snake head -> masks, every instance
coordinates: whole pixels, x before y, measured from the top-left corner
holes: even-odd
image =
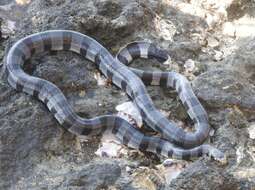
[[[159,48],[154,45],[155,50],[154,51],[153,57],[157,59],[156,60],[160,62],[160,63],[164,63],[166,61],[170,59],[171,61],[171,59],[167,51],[163,49]]]
[[[227,162],[227,158],[225,154],[219,150],[213,147],[212,146],[209,152],[209,156],[220,163],[220,164],[225,165],[226,165],[228,161]]]

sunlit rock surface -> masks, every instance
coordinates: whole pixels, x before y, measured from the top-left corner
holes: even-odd
[[[172,160],[148,153],[144,153],[124,147],[108,134],[88,139],[77,137],[63,130],[43,104],[37,100],[23,93],[18,93],[9,86],[1,70],[0,91],[0,190],[25,189],[156,189],[234,189],[255,190],[255,134],[254,130],[255,114],[255,51],[254,26],[255,5],[253,1],[239,0],[218,1],[214,0],[189,1],[179,0],[129,0],[86,0],[1,0],[0,5],[0,60],[1,69],[5,52],[15,41],[29,34],[49,29],[67,29],[79,31],[95,38],[114,54],[129,41],[142,40],[152,42],[167,50],[171,58],[167,64],[160,64],[153,60],[136,60],[131,66],[146,70],[167,71],[173,70],[182,73],[190,79],[195,92],[208,112],[210,123],[214,133],[207,141],[226,153],[229,163],[224,167],[209,158],[202,158],[188,162]],[[26,72],[53,82],[63,91],[70,103],[78,114],[88,118],[104,114],[118,114],[114,107],[130,100],[125,94],[99,74],[94,64],[71,52],[58,52],[58,53],[38,55],[25,65]],[[173,90],[156,87],[147,87],[148,91],[157,108],[167,117],[183,127],[191,126],[188,116]],[[146,128],[138,117],[139,128],[150,135],[158,135]]]

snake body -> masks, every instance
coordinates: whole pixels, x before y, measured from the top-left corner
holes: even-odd
[[[96,135],[108,129],[125,145],[143,151],[148,151],[168,157],[187,160],[205,155],[209,155],[220,161],[224,159],[224,154],[220,151],[210,145],[205,144],[201,145],[207,137],[209,132],[209,128],[207,114],[194,94],[189,83],[186,78],[179,74],[174,72],[148,72],[135,69],[130,69],[126,65],[134,59],[139,57],[148,58],[155,58],[162,62],[168,58],[166,52],[149,43],[133,43],[121,50],[116,59],[101,45],[95,40],[90,37],[80,33],[68,30],[50,30],[44,32],[36,33],[21,39],[12,46],[7,55],[5,64],[7,79],[10,85],[17,90],[31,95],[43,102],[61,125],[70,132],[79,135]],[[145,122],[153,129],[163,135],[163,138],[152,136],[147,136],[134,127],[125,120],[117,116],[111,115],[104,115],[88,119],[78,116],[68,102],[66,98],[58,87],[49,81],[26,74],[22,68],[23,63],[30,58],[33,54],[48,51],[55,51],[57,50],[66,50],[75,52],[95,63],[100,71],[118,87],[127,93],[139,110]],[[194,122],[196,131],[194,133],[185,131],[177,126],[174,122],[167,120],[155,107],[143,83],[153,85],[158,85],[175,88],[179,95],[180,99],[186,108],[189,115]]]

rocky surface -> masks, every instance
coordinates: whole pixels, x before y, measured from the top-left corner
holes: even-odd
[[[207,110],[214,132],[208,141],[226,153],[229,161],[224,167],[206,157],[190,162],[175,163],[176,161],[165,162],[155,155],[140,153],[129,149],[119,158],[100,158],[94,155],[100,144],[100,137],[87,140],[81,139],[63,130],[41,102],[23,93],[18,93],[7,84],[5,78],[1,74],[0,86],[0,189],[152,189],[255,189],[255,145],[254,136],[255,114],[255,93],[254,34],[248,31],[254,31],[254,2],[243,0],[205,1],[133,0],[90,0],[86,1],[54,0],[6,0],[0,3],[0,21],[1,27],[0,52],[1,66],[5,52],[13,42],[22,37],[35,32],[50,29],[71,29],[87,34],[95,38],[114,54],[122,46],[131,41],[138,40],[151,41],[168,50],[173,60],[170,64],[160,65],[154,61],[137,60],[132,66],[154,70],[175,70],[187,76],[192,82],[195,92]],[[48,55],[36,55],[24,68],[29,73],[50,80],[60,87],[78,114],[87,117],[108,113],[116,113],[115,106],[128,100],[127,96],[115,87],[110,85],[98,85],[98,74],[95,65],[70,52],[59,52]],[[187,122],[187,115],[172,90],[154,87],[147,88],[157,107],[170,118]],[[192,68],[187,70],[187,65],[192,63]]]

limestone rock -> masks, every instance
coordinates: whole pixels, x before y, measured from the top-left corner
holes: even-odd
[[[255,190],[254,175],[255,161],[254,127],[255,115],[255,98],[254,35],[251,30],[254,24],[254,7],[252,2],[235,0],[222,1],[210,0],[197,1],[141,0],[75,0],[18,0],[2,0],[0,4],[0,19],[1,29],[0,50],[1,69],[0,90],[0,189],[123,189],[129,190],[146,189],[232,189]],[[190,162],[188,166],[177,170],[170,181],[156,166],[161,165],[165,159],[149,153],[142,153],[136,150],[128,149],[124,157],[112,158],[96,158],[95,152],[99,147],[101,136],[84,140],[65,131],[57,122],[41,102],[23,93],[17,92],[8,85],[3,75],[2,58],[12,44],[19,39],[30,34],[49,29],[70,29],[92,36],[114,54],[127,43],[137,40],[152,42],[167,50],[172,59],[166,64],[160,64],[154,60],[135,60],[132,66],[145,70],[164,71],[175,70],[185,75],[185,60],[192,60],[198,69],[192,69],[193,88],[208,113],[210,124],[214,131],[214,135],[208,138],[208,142],[226,153],[230,162],[224,167],[207,158],[203,158]],[[115,107],[122,102],[126,102],[130,99],[121,91],[101,77],[95,65],[74,53],[66,52],[36,55],[23,67],[27,73],[53,82],[63,91],[71,105],[80,116],[88,118],[104,114],[116,114]],[[169,118],[184,126],[192,125],[174,90],[147,86],[148,91],[157,108]],[[11,30],[6,30],[6,26],[10,26]],[[144,129],[149,134],[153,133]],[[12,22],[16,22],[13,28]]]

